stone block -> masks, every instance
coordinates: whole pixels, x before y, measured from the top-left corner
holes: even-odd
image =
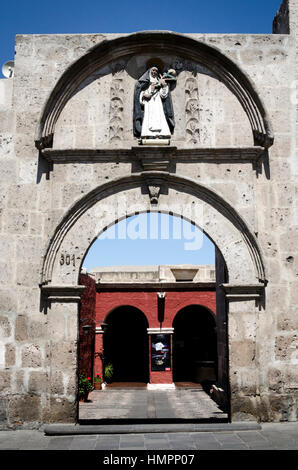
[[[22,212],[10,210],[6,212],[6,218],[4,224],[4,228],[8,233],[15,234],[25,234],[28,232],[29,224],[29,219],[28,214]]]
[[[6,259],[8,260],[13,258],[15,247],[15,241],[11,236],[7,235],[0,235],[0,259],[4,260]]]
[[[46,337],[47,327],[47,320],[46,318],[42,318],[34,319],[30,318],[27,330],[28,332],[28,338],[33,340],[36,339],[41,339],[45,337]]]
[[[67,382],[66,389],[66,395],[72,396],[75,397],[77,396],[78,384],[78,379],[77,374],[72,374],[67,377],[66,384]]]
[[[258,378],[258,373],[255,367],[250,368],[246,367],[244,368],[238,368],[237,370],[233,370],[230,381],[231,388],[234,393],[238,393],[243,396],[244,395],[256,395],[259,387]]]
[[[18,313],[26,315],[24,314],[30,315],[34,312],[39,312],[40,304],[40,291],[39,287],[29,287],[31,288],[26,287],[18,286],[17,290],[18,302]]]
[[[54,140],[53,144],[53,148],[66,149],[71,148],[75,148],[75,139],[76,137],[74,129],[70,127],[62,127],[62,126],[57,128],[57,132],[55,132]]]
[[[280,268],[280,263],[279,259],[268,259],[267,264],[267,279],[271,282],[269,283],[278,284],[285,284],[288,282],[284,279],[282,279]]]
[[[27,316],[23,315],[19,315],[16,317],[15,324],[15,341],[21,342],[22,341],[26,341],[28,338],[27,328],[28,324],[28,320]]]
[[[0,121],[1,125],[0,132],[3,133],[9,133],[13,132],[14,124],[14,115],[13,110],[8,109],[4,110],[0,108]]]
[[[39,281],[40,264],[34,264],[34,262],[30,263],[24,263],[22,262],[17,264],[17,270],[16,281],[18,285],[23,286],[34,286],[38,285]]]
[[[0,133],[0,154],[1,158],[4,157],[9,158],[13,156],[14,145],[13,144],[13,135],[10,133]],[[13,163],[13,161],[11,158],[10,162]]]
[[[284,331],[297,331],[298,329],[298,319],[297,315],[293,315],[293,311],[287,309],[280,312],[277,318],[277,326],[279,330]]]
[[[63,395],[65,391],[64,388],[64,379],[63,372],[59,370],[52,369],[49,379],[50,392],[54,395]]]
[[[42,355],[40,346],[35,344],[30,344],[22,347],[21,358],[22,356],[22,367],[26,367],[35,368],[41,367],[42,363]]]
[[[255,400],[252,397],[235,395],[233,394],[231,397],[231,409],[232,421],[256,421],[258,415],[257,412]]]
[[[1,316],[0,319],[0,338],[6,338],[10,337],[11,333],[11,323],[8,317],[6,316]]]
[[[256,352],[256,347],[255,342],[251,340],[235,341],[230,339],[230,362],[233,369],[237,367],[250,367],[254,364]]]
[[[297,333],[290,333],[287,335],[281,335],[276,337],[275,342],[275,356],[276,360],[285,361],[297,361],[298,357],[298,344]]]
[[[86,182],[88,183],[78,184],[65,184],[65,185],[62,190],[62,203],[63,207],[68,207],[77,200],[79,199],[89,192],[90,188],[90,183]]]
[[[269,390],[272,390],[273,392],[277,392],[279,393],[283,391],[284,387],[284,378],[283,378],[281,370],[273,367],[270,367],[268,371],[267,378],[267,382]]]
[[[22,425],[26,423],[39,422],[41,421],[41,399],[39,396],[28,394],[24,395],[20,395],[12,396],[9,401],[8,414],[8,420],[11,425]]]
[[[9,182],[15,182],[16,180],[17,175],[16,170],[16,161],[11,158],[7,158],[7,156],[4,158],[1,157],[0,162],[0,183],[5,185]]]
[[[9,285],[12,283],[14,276],[14,270],[15,266],[13,266],[11,262],[7,263],[8,262],[0,262],[0,282],[3,286],[8,285]]]
[[[37,192],[33,191],[32,184],[21,184],[23,185],[17,184],[19,185],[11,185],[8,191],[7,200],[7,207],[10,209],[18,209],[21,207],[24,212],[28,212],[29,210],[34,211],[37,206]]]
[[[29,376],[28,385],[28,391],[29,393],[33,393],[37,395],[39,395],[48,391],[48,375],[46,372],[42,371],[31,371]]]
[[[17,301],[14,289],[0,289],[0,307],[2,314],[7,313],[15,313],[17,309]]]
[[[25,376],[24,369],[20,369],[15,370],[15,389],[18,394],[27,393],[28,389],[27,384],[27,376],[25,380]]]
[[[298,247],[297,243],[298,235],[298,227],[292,226],[293,227],[288,227],[288,230],[280,235],[280,246],[281,252],[286,252],[291,254],[294,255],[297,253]]]
[[[93,175],[93,165],[91,164],[82,164],[78,165],[74,164],[67,168],[67,181],[69,182],[76,183],[79,181],[82,183],[89,183],[91,179],[92,181]]]
[[[292,417],[294,413],[295,402],[292,397],[288,396],[285,394],[270,394],[261,396],[258,402],[257,410],[257,414],[260,420],[264,422],[276,422],[292,420]]]
[[[291,282],[290,285],[290,291],[291,295],[290,299],[292,307],[293,306],[298,306],[298,283],[296,282]]]
[[[0,398],[0,426],[6,426],[7,424],[8,399],[6,398]]]
[[[10,392],[11,386],[11,370],[0,370],[0,391],[1,393],[5,393]]]
[[[10,343],[9,343],[5,345],[5,363],[6,367],[14,366],[16,361],[16,348],[14,344]]]
[[[29,223],[29,229],[30,235],[36,236],[40,236],[38,235],[43,234],[44,226],[44,216],[39,213],[30,213],[29,218],[30,216]]]
[[[51,312],[50,310],[49,314],[46,327],[47,329],[47,336],[50,338],[55,338],[56,341],[62,341],[66,339],[66,321],[63,312],[60,311],[56,312],[51,307]]]
[[[288,284],[280,285],[272,283],[269,288],[268,284],[268,292],[266,292],[266,306],[270,312],[275,313],[279,313],[282,311],[286,311],[290,306],[289,299],[290,301],[290,295],[289,288]]]
[[[52,342],[50,348],[51,354],[51,364],[58,368],[62,370],[76,367],[77,363],[77,346],[76,342],[65,342],[62,341],[58,343]]]
[[[17,243],[16,252],[16,256],[19,261],[31,263],[39,263],[41,258],[43,247],[43,239],[40,237],[25,236],[17,239]],[[28,217],[27,220],[28,222]]]
[[[50,397],[46,400],[46,404],[43,406],[42,413],[42,421],[45,423],[75,423],[76,421],[77,406],[75,400],[69,400],[65,398],[55,397]]]
[[[269,150],[269,153],[270,157],[283,158],[288,158],[286,159],[292,158],[291,134],[289,133],[280,134],[275,129],[274,147],[271,147],[273,148]]]
[[[18,157],[21,162],[26,163],[27,159],[31,163],[33,159],[38,160],[37,155],[36,149],[33,141],[31,136],[33,135],[29,132],[25,133],[17,132],[15,139],[15,151],[16,157]],[[20,175],[24,176],[24,165],[20,169]],[[30,168],[30,165],[27,170],[27,172]]]

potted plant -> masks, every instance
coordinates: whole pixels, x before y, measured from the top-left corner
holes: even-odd
[[[113,367],[112,363],[109,363],[105,365],[104,372],[104,376],[107,382],[110,382],[113,375],[114,370]]]
[[[100,375],[98,374],[96,374],[94,381],[94,386],[95,390],[101,390],[102,388],[102,379]]]
[[[88,396],[89,392],[93,389],[90,377],[87,378],[84,374],[80,374],[79,377],[79,397],[80,401],[82,401],[86,402],[88,400]]]

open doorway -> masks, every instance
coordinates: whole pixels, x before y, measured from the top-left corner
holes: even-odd
[[[147,332],[148,324],[146,317],[139,309],[131,306],[121,306],[109,313],[105,321],[106,325],[106,330],[103,341],[104,349],[104,367],[111,363],[113,369],[113,373],[110,379],[108,379],[108,383],[118,382],[125,383],[143,383],[147,384],[149,380],[148,359],[148,336]]]
[[[175,317],[173,324],[174,331],[173,338],[173,376],[174,382],[190,382],[203,384],[206,383],[215,383],[217,379],[217,349],[216,326],[215,316],[207,309],[199,305],[190,305],[180,310]]]

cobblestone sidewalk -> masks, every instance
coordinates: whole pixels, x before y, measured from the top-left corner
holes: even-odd
[[[99,391],[94,391],[89,394],[89,401],[85,403],[80,402],[79,411],[79,420],[102,419],[188,419],[222,419],[227,418],[227,414],[223,413],[212,399],[208,395],[203,389],[178,389],[173,390],[166,390],[160,391],[143,389],[139,390],[128,390],[107,389]]]

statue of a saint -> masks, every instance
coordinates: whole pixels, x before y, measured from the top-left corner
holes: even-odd
[[[134,136],[146,139],[151,138],[170,138],[175,126],[174,119],[174,114],[168,81],[176,81],[176,71],[171,69],[161,77],[157,66],[153,66],[142,75],[136,84],[134,96],[134,114],[133,118],[134,130]]]

